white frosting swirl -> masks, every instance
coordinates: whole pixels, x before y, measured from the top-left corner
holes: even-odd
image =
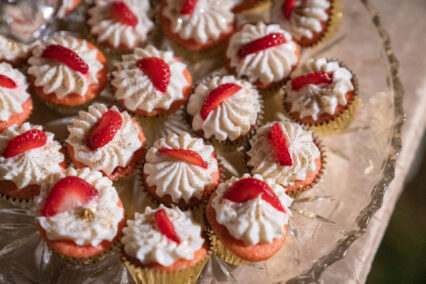
[[[7,63],[0,63],[0,74],[8,77],[14,81],[18,87],[14,88],[10,88],[0,87],[0,121],[7,121],[11,115],[23,112],[22,104],[27,100],[31,97],[27,91],[28,85],[25,77],[18,69],[14,69],[12,66]]]
[[[0,35],[0,61],[5,60],[11,62],[12,62],[19,59],[27,57],[28,54],[30,50],[30,47],[26,45],[22,44],[19,43],[7,38],[7,37]]]
[[[239,203],[223,198],[223,194],[238,180],[251,177],[249,174],[244,174],[241,178],[233,177],[225,182],[220,184],[216,191],[216,195],[212,201],[212,205],[216,213],[216,221],[227,228],[228,232],[235,238],[242,241],[247,244],[251,245],[272,243],[274,239],[282,238],[286,233],[285,226],[288,222],[290,212],[288,208],[294,200],[285,193],[285,189],[281,186],[275,183],[270,179],[265,180],[259,175],[254,175],[253,178],[263,181],[272,189],[279,199],[286,212],[279,211],[269,203],[262,199],[260,195],[253,199],[243,203]]]
[[[187,112],[193,117],[192,128],[196,131],[202,130],[206,139],[213,137],[221,141],[228,139],[232,141],[248,133],[255,124],[260,110],[259,95],[256,89],[249,83],[241,80],[237,80],[234,76],[229,76],[219,77],[217,76],[200,83],[195,90],[193,95],[190,97],[187,108]],[[213,110],[209,114],[205,120],[202,119],[200,112],[204,102],[212,90],[225,83],[234,83],[241,87],[241,89],[225,100]]]
[[[283,166],[278,163],[273,150],[268,140],[268,134],[272,125],[276,122],[271,122],[258,129],[256,135],[250,139],[251,148],[247,153],[250,159],[247,164],[254,169],[251,172],[262,175],[265,179],[272,179],[277,183],[284,186],[292,186],[296,180],[304,180],[307,174],[316,171],[315,159],[319,158],[321,154],[318,148],[314,142],[312,132],[304,130],[300,125],[289,121],[278,122],[288,144],[288,148],[292,161],[292,166]]]
[[[117,100],[123,100],[126,108],[132,111],[140,110],[150,112],[157,108],[164,109],[169,109],[173,102],[184,99],[183,88],[190,86],[184,75],[186,65],[176,59],[171,51],[162,51],[155,48],[154,46],[148,45],[145,49],[135,48],[133,54],[123,55],[123,61],[117,64],[117,71],[113,72],[113,76],[112,85],[117,89],[114,94]],[[165,93],[156,89],[148,76],[144,74],[142,70],[138,68],[136,64],[138,60],[150,57],[158,57],[165,61],[168,65],[170,69],[170,81]]]
[[[69,135],[66,141],[73,147],[75,159],[91,168],[93,170],[101,171],[108,175],[112,173],[118,167],[126,167],[132,159],[135,152],[141,148],[143,144],[138,137],[139,133],[139,128],[130,115],[126,112],[121,112],[122,122],[122,126],[117,132],[112,140],[102,147],[92,150],[87,146],[87,137],[93,127],[108,109],[108,107],[102,104],[94,104],[88,108],[88,111],[80,111],[77,117],[73,118],[72,125],[68,126]],[[110,110],[119,111],[114,105]]]
[[[100,42],[106,42],[116,49],[121,45],[125,45],[126,47],[130,48],[146,40],[148,32],[153,28],[153,22],[148,18],[149,0],[125,0],[123,1],[139,20],[135,27],[123,24],[112,18],[111,13],[111,9],[112,1],[108,0],[96,0],[94,7],[88,10],[90,17],[88,23],[91,27],[91,33],[97,36],[97,40]]]
[[[233,25],[235,15],[231,11],[233,5],[229,1],[217,0],[199,0],[196,5],[191,15],[182,15],[180,12],[184,0],[166,0],[166,5],[161,14],[170,20],[170,28],[172,32],[177,34],[182,38],[187,40],[192,39],[201,44],[208,42],[210,40],[218,40],[222,34],[229,31],[229,25]]]
[[[331,84],[307,84],[297,91],[293,90],[291,87],[291,80],[287,83],[286,90],[286,102],[291,103],[291,107],[290,112],[300,112],[300,118],[311,116],[315,121],[322,113],[334,114],[338,105],[347,105],[346,94],[347,93],[354,90],[354,86],[351,81],[352,79],[352,75],[350,71],[344,67],[340,66],[339,61],[328,61],[324,58],[320,58],[318,59],[310,59],[302,67],[300,71],[296,71],[292,77],[318,72],[332,72],[333,80]]]
[[[40,44],[33,49],[33,55],[28,61],[30,65],[28,73],[35,77],[35,85],[43,88],[43,92],[46,94],[54,93],[59,100],[72,93],[79,94],[81,97],[85,95],[89,86],[98,83],[97,74],[104,66],[97,60],[98,49],[90,49],[85,40],[75,38],[71,36],[64,36],[57,35]],[[70,49],[76,53],[86,62],[89,67],[88,74],[83,74],[70,68],[65,64],[57,60],[48,59],[41,56],[45,48],[52,44],[57,44]]]
[[[144,168],[144,174],[148,175],[146,181],[149,186],[156,186],[156,194],[161,197],[167,194],[171,196],[173,202],[177,203],[182,199],[188,202],[193,197],[201,199],[203,192],[206,187],[212,186],[213,182],[212,173],[219,171],[217,159],[212,156],[214,149],[212,146],[204,144],[203,139],[191,137],[187,132],[182,132],[179,136],[173,133],[169,133],[168,139],[162,138],[157,140],[147,153]],[[159,149],[164,147],[171,149],[180,149],[191,150],[199,154],[208,165],[206,169],[189,163],[177,160],[159,152]]]
[[[98,171],[92,171],[88,168],[78,169],[68,168],[64,173],[57,175],[55,180],[48,188],[44,187],[39,197],[36,201],[40,210],[42,207],[50,189],[58,180],[68,176],[76,176],[84,180],[96,188],[99,194],[97,198],[82,206],[69,211],[59,213],[53,216],[46,217],[42,216],[37,216],[37,221],[44,230],[49,240],[70,240],[80,246],[89,245],[96,246],[103,241],[111,241],[118,235],[118,225],[124,217],[124,209],[118,205],[119,197],[112,183],[112,181],[105,177]],[[78,216],[82,209],[90,209],[93,214],[93,218],[89,219],[85,219]]]
[[[251,82],[270,83],[280,81],[287,77],[298,62],[298,56],[296,55],[297,45],[292,39],[290,34],[275,24],[267,25],[259,21],[256,25],[247,24],[238,32],[231,37],[226,53],[231,68],[235,69],[237,76],[246,78]],[[238,53],[241,47],[248,43],[271,34],[276,33],[284,34],[286,41],[285,43],[264,49],[257,52],[249,54],[242,58],[239,57]]]
[[[127,221],[127,227],[123,229],[123,236],[121,240],[124,246],[124,250],[126,254],[137,259],[143,264],[157,263],[168,267],[180,259],[193,260],[195,252],[203,246],[204,240],[201,236],[201,226],[193,221],[190,211],[182,211],[176,207],[168,208],[163,205],[156,209],[149,208],[148,206],[143,214],[135,213],[135,219]],[[174,226],[175,231],[181,242],[179,244],[171,240],[162,233],[156,224],[155,219],[155,212],[160,210],[165,210],[168,218]]]
[[[19,190],[29,185],[41,185],[51,180],[55,174],[62,171],[62,167],[59,165],[65,160],[64,156],[60,151],[62,147],[60,143],[54,140],[54,134],[46,131],[44,131],[47,136],[47,141],[44,146],[32,149],[25,152],[9,158],[0,157],[0,179],[13,181]],[[28,122],[19,126],[17,125],[11,126],[0,134],[0,153],[3,153],[9,141],[15,137],[23,133],[32,129],[42,130],[42,127],[37,125],[32,125]]]

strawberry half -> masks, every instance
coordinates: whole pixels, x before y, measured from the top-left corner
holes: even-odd
[[[311,84],[316,84],[314,85],[323,84],[331,84],[333,80],[333,72],[326,72],[320,71],[318,72],[310,73],[306,75],[298,76],[292,79],[291,83],[292,89],[292,90],[297,91],[306,85]]]
[[[138,23],[138,18],[128,6],[122,1],[117,1],[112,3],[111,10],[111,15],[114,19],[123,24],[128,26],[135,27]]]
[[[9,141],[5,148],[3,152],[3,158],[10,158],[30,150],[41,147],[45,145],[47,141],[47,136],[43,131],[36,129],[31,129],[15,137]]]
[[[226,199],[239,203],[243,203],[253,199],[260,195],[262,199],[270,204],[275,208],[280,211],[285,213],[286,212],[281,203],[279,199],[272,189],[270,188],[268,184],[260,180],[253,178],[245,178],[239,180],[233,184],[226,191],[223,196]]]
[[[95,187],[88,183],[84,180],[78,177],[74,176],[69,176],[61,179],[53,186],[47,197],[41,210],[41,215],[46,217],[50,217],[63,212],[68,212],[75,208],[80,207],[88,203],[92,200],[98,197],[98,192]]]
[[[293,11],[295,5],[298,0],[285,0],[282,5],[282,12],[284,16],[287,20],[289,20]]]
[[[57,44],[53,44],[47,46],[44,50],[41,56],[44,58],[56,60],[61,62],[65,64],[72,69],[83,74],[87,74],[89,67],[88,65],[77,53],[70,49]]]
[[[105,112],[91,132],[89,136],[87,141],[87,145],[91,150],[95,150],[99,148],[104,146],[113,139],[117,132],[121,127],[123,122],[121,114],[119,112],[111,110],[107,110],[109,111]]]
[[[164,235],[169,239],[179,244],[181,242],[176,232],[173,224],[168,217],[166,212],[165,209],[161,209],[156,212],[155,213],[155,221],[161,232]]]
[[[143,73],[149,77],[155,88],[161,92],[166,92],[168,86],[170,81],[170,67],[165,61],[160,58],[156,57],[150,57],[148,58],[144,58],[137,61],[137,66]]]
[[[201,108],[200,113],[202,119],[205,120],[208,116],[208,114],[224,101],[229,97],[230,97],[241,89],[242,88],[238,85],[233,83],[225,83],[212,90],[206,98]]]
[[[291,156],[289,152],[286,139],[283,133],[279,123],[275,123],[271,128],[268,134],[268,140],[280,165],[285,166],[292,166],[292,161]]]
[[[172,149],[163,147],[159,149],[159,152],[163,154],[167,155],[176,159],[205,169],[208,167],[207,161],[206,163],[199,154],[194,151],[190,150],[180,149]]]
[[[191,15],[193,12],[198,1],[199,0],[184,0],[183,4],[182,4],[180,13],[184,15]]]
[[[242,58],[250,54],[258,52],[266,49],[272,47],[286,43],[286,39],[283,33],[271,33],[271,34],[247,43],[242,46],[238,51],[238,55]]]
[[[5,75],[0,74],[0,87],[12,89],[17,87],[17,84],[9,77]]]

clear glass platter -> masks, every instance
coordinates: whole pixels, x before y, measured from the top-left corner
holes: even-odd
[[[281,251],[270,260],[260,263],[235,267],[227,265],[214,256],[209,261],[199,279],[198,283],[308,283],[318,281],[322,273],[328,266],[344,257],[351,244],[365,233],[370,219],[381,206],[386,188],[394,177],[395,163],[401,148],[401,128],[404,118],[402,107],[403,90],[398,77],[398,64],[393,54],[388,36],[381,25],[376,11],[367,0],[342,0],[344,9],[341,29],[330,40],[310,49],[303,50],[302,62],[313,56],[339,59],[351,68],[357,76],[359,82],[361,103],[355,118],[350,127],[337,135],[322,137],[327,157],[327,167],[320,184],[297,198],[292,206],[291,234]],[[35,225],[33,209],[19,209],[6,200],[0,200],[0,283],[134,283],[119,259],[119,252],[115,252],[99,263],[82,267],[69,265],[49,250],[40,237]],[[175,114],[160,118],[139,120],[148,139],[148,147],[157,139],[172,131],[189,130],[182,109]],[[67,138],[66,126],[72,119],[52,112],[35,98],[35,106],[30,119],[32,123],[44,125],[47,130],[54,132],[61,142]],[[145,205],[146,195],[140,190],[139,175],[135,173],[132,179],[117,182],[116,186],[131,219],[135,211],[141,211]],[[95,42],[88,34],[86,19],[87,3],[68,17],[55,23],[51,30],[63,30]],[[221,52],[202,60],[186,59],[195,82],[213,73],[224,73]],[[216,145],[225,169],[226,176],[241,175],[245,170],[241,148],[229,152]],[[266,114],[264,120],[284,119],[281,107],[282,92],[264,95]],[[163,49],[173,48],[157,27],[150,38],[150,42]],[[97,101],[115,104],[108,87]],[[120,54],[105,49],[111,67]],[[241,23],[252,17],[268,17],[263,12],[239,18]]]

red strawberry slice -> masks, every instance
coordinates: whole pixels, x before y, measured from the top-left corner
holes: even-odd
[[[53,186],[47,197],[41,210],[41,215],[46,217],[50,217],[63,212],[68,212],[75,208],[80,207],[88,203],[98,197],[98,192],[95,187],[88,183],[84,180],[78,177],[74,176],[69,176],[61,179]]]
[[[208,116],[208,114],[218,106],[229,97],[230,97],[241,89],[242,88],[238,85],[233,83],[225,83],[212,90],[206,98],[201,108],[200,114],[202,119],[205,120]]]
[[[298,0],[285,0],[283,3],[282,8],[282,12],[284,16],[287,20],[289,20],[293,11],[295,5]]]
[[[5,148],[3,152],[3,158],[10,158],[30,150],[41,147],[45,145],[47,141],[47,136],[43,131],[36,129],[31,129],[15,137],[9,141]]]
[[[161,232],[164,235],[171,240],[179,244],[181,242],[176,232],[173,224],[168,217],[166,212],[165,209],[161,209],[156,212],[155,213],[155,221]]]
[[[297,91],[306,85],[311,84],[316,84],[314,85],[323,84],[331,84],[333,80],[333,72],[326,72],[320,71],[318,72],[310,73],[306,75],[298,76],[292,79],[291,83],[292,87],[292,90]]]
[[[130,27],[135,27],[138,23],[138,18],[128,6],[122,1],[117,1],[112,3],[111,13],[113,18],[119,22],[125,25],[132,26]]]
[[[243,203],[253,199],[260,195],[261,195],[261,198],[270,204],[275,208],[280,211],[285,213],[286,212],[279,199],[272,189],[268,185],[268,184],[260,180],[253,178],[245,178],[239,180],[233,184],[226,191],[223,196],[226,199],[239,203]]]
[[[283,33],[272,33],[268,35],[258,39],[252,41],[245,44],[239,49],[238,53],[239,57],[243,58],[244,57],[250,54],[258,52],[266,49],[272,47],[286,43],[286,39]]]
[[[87,73],[89,69],[88,65],[77,53],[70,49],[57,44],[47,45],[42,54],[42,57],[59,61],[65,64],[72,69],[83,74]]]
[[[286,139],[283,133],[279,123],[275,123],[271,128],[268,134],[268,140],[274,151],[274,153],[280,165],[285,166],[292,166],[292,161],[288,148]]]
[[[91,132],[89,136],[87,141],[87,145],[91,150],[95,150],[99,148],[104,146],[113,139],[117,132],[121,127],[123,122],[121,114],[119,112],[111,110],[107,110],[109,111],[105,112]]]
[[[163,147],[159,149],[159,152],[163,154],[167,155],[176,159],[205,169],[208,167],[208,163],[204,161],[200,155],[194,151],[190,150],[180,149],[172,149]]]
[[[0,87],[2,87],[12,89],[17,87],[17,84],[9,77],[5,75],[0,74]]]
[[[160,58],[156,57],[150,57],[148,58],[144,58],[137,61],[137,66],[143,73],[149,77],[155,88],[161,92],[166,92],[168,86],[170,81],[170,67],[165,61]]]
[[[182,4],[180,13],[184,15],[191,15],[193,12],[198,1],[199,0],[184,0],[183,4]]]

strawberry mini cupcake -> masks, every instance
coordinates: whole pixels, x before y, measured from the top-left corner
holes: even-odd
[[[183,208],[191,207],[196,205],[207,198],[220,182],[220,167],[213,147],[205,144],[202,139],[191,137],[187,132],[182,132],[179,136],[171,132],[167,139],[161,138],[154,143],[153,147],[148,150],[142,176],[146,189],[158,200],[168,206],[175,204]]]
[[[87,23],[91,26],[91,33],[96,37],[98,41],[109,47],[119,50],[128,50],[141,44],[146,41],[148,33],[153,27],[153,23],[148,16],[148,11],[150,7],[148,0],[126,0],[122,1],[96,0],[93,8],[88,11],[90,18]]]
[[[67,149],[72,160],[77,168],[89,167],[93,170],[99,171],[112,180],[116,180],[130,174],[134,171],[143,155],[145,147],[145,138],[141,128],[135,119],[134,119],[126,112],[121,112],[114,106],[110,108],[102,104],[95,104],[89,107],[88,111],[80,111],[78,115],[73,119],[72,124],[68,127],[69,135],[66,141]]]
[[[66,165],[64,155],[62,152],[61,144],[54,139],[54,134],[43,130],[41,126],[33,125],[29,123],[11,126],[0,134],[0,194],[13,199],[18,202],[24,202],[32,199],[40,193],[40,187],[44,184],[50,182],[55,174],[62,172]]]
[[[0,63],[0,133],[9,127],[16,124],[20,125],[28,118],[32,111],[33,103],[30,95],[27,91],[28,85],[25,76],[17,69],[15,69],[7,63]]]
[[[206,139],[214,138],[220,142],[225,142],[232,143],[247,136],[254,127],[259,117],[261,110],[260,97],[256,89],[249,83],[245,81],[236,79],[234,76],[216,76],[203,81],[195,88],[194,93],[190,98],[186,109],[192,127],[195,132]]]
[[[143,214],[135,213],[135,220],[129,220],[126,228],[123,229],[123,236],[121,240],[123,247],[123,255],[122,260],[137,283],[194,283],[198,277],[206,263],[209,257],[208,245],[201,235],[202,229],[200,225],[194,222],[190,211],[181,211],[178,207],[167,208],[162,205],[156,209],[146,208]]]
[[[57,17],[62,18],[71,13],[78,7],[81,2],[81,0],[62,0],[62,3],[58,10],[57,15]]]
[[[26,45],[19,43],[0,35],[0,62],[6,62],[14,66],[14,67],[18,67],[26,60],[29,55],[30,51],[30,47]]]
[[[28,61],[30,66],[28,70],[30,77],[30,82],[35,92],[47,105],[53,109],[63,113],[74,113],[78,110],[84,108],[85,104],[93,99],[102,91],[106,84],[107,78],[107,66],[105,57],[97,48],[87,41],[69,36],[63,36],[57,35],[52,38],[36,46],[33,50],[33,55]]]
[[[124,209],[119,197],[110,180],[97,171],[92,171],[88,168],[81,169],[67,168],[64,173],[56,175],[51,184],[45,186],[36,201],[38,207],[36,221],[41,235],[47,245],[63,258],[71,263],[84,264],[100,259],[113,247],[121,235],[122,229],[125,225]]]
[[[258,22],[256,25],[248,24],[244,25],[241,30],[232,35],[226,50],[226,59],[228,67],[237,77],[246,79],[253,84],[259,89],[263,89],[280,85],[288,78],[290,74],[299,62],[300,54],[300,48],[292,39],[291,35],[277,25],[266,25],[262,22]]]
[[[209,232],[210,242],[213,252],[225,261],[231,264],[240,264],[246,262],[257,262],[269,259],[280,250],[286,240],[287,232],[287,226],[290,213],[288,208],[293,200],[286,194],[284,188],[269,179],[265,180],[259,175],[251,176],[245,173],[241,178],[234,177],[219,185],[216,191],[210,198],[206,210],[206,217],[211,228]]]
[[[186,101],[190,94],[191,90],[192,79],[186,65],[174,56],[172,52],[159,50],[150,45],[143,49],[139,48],[135,48],[132,54],[123,55],[122,61],[117,64],[117,68],[113,73],[113,78],[112,83],[114,90],[114,95],[120,104],[126,109],[142,116],[154,116],[171,113],[178,109]]]
[[[302,126],[289,121],[284,121],[280,122],[270,122],[258,129],[256,135],[250,139],[250,149],[246,153],[248,161],[247,164],[253,174],[260,174],[266,179],[271,179],[278,184],[285,188],[287,193],[294,193],[304,191],[312,187],[318,180],[321,175],[324,164],[324,156],[319,146],[319,142],[314,137],[311,131],[304,130]]]
[[[235,17],[231,10],[233,5],[229,1],[219,0],[212,1],[208,0],[165,0],[161,6],[160,17],[160,23],[165,34],[171,39],[180,45],[190,50],[204,50],[216,46],[227,39],[233,31]]]

